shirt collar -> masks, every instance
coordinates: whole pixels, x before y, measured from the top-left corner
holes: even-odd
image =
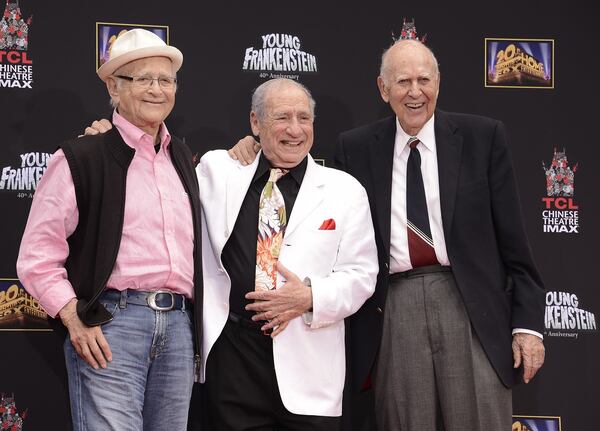
[[[435,115],[431,115],[433,116],[428,120],[417,134],[416,136],[424,147],[428,150],[434,152],[436,151],[435,132],[434,123],[435,119]],[[412,135],[408,135],[402,128],[397,117],[396,118],[396,135],[395,139],[396,145],[396,152],[399,153],[403,151]]]
[[[299,164],[289,170],[288,174],[296,181],[298,185],[301,185],[306,171],[307,165],[308,156],[306,156]],[[259,179],[265,175],[272,167],[271,163],[266,159],[263,152],[261,152],[259,157],[260,157],[257,169],[253,178],[253,183]]]
[[[155,143],[152,141],[152,137],[119,114],[116,108],[113,113],[113,124],[118,130],[126,144],[135,149],[150,148],[154,153],[154,147]],[[170,144],[171,136],[164,122],[162,122],[158,134],[161,145],[161,148],[167,149]]]

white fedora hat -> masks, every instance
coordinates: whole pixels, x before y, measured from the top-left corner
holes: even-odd
[[[104,81],[116,70],[120,67],[132,61],[149,57],[168,57],[172,62],[175,72],[179,70],[183,62],[183,54],[176,48],[168,45],[158,36],[154,33],[150,31],[142,29],[134,29],[128,31],[117,38],[113,43],[110,50],[109,59],[97,71],[98,76]]]

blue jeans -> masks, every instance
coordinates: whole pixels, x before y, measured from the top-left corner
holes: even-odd
[[[78,355],[67,336],[64,347],[68,377],[74,431],[153,431],[186,431],[188,412],[194,377],[194,356],[191,315],[189,310],[154,311],[147,306],[127,304],[119,300],[119,293],[111,290],[109,295],[104,294],[100,301],[115,317],[101,328],[111,349],[113,358],[106,368],[95,370]]]

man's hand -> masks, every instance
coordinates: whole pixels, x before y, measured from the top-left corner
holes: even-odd
[[[254,291],[245,295],[246,299],[254,300],[255,302],[247,305],[245,309],[257,312],[252,318],[254,321],[269,320],[261,329],[263,330],[274,329],[270,337],[274,337],[283,331],[287,326],[289,321],[294,318],[300,316],[312,308],[312,292],[311,288],[302,282],[298,277],[279,262],[277,262],[277,271],[287,280],[284,285],[277,289],[266,291]]]
[[[247,136],[238,141],[238,142],[235,146],[228,151],[229,156],[233,159],[239,161],[243,166],[248,165],[252,163],[255,159],[257,154],[261,147],[259,143],[251,136]]]
[[[91,366],[95,369],[107,367],[107,362],[112,361],[112,354],[109,346],[99,326],[91,327],[86,326],[79,318],[76,312],[77,299],[74,298],[60,310],[59,315],[63,323],[67,328],[69,332],[70,340],[78,354],[82,358]]]
[[[545,355],[545,350],[542,339],[534,335],[526,333],[517,333],[513,335],[512,347],[514,362],[514,368],[518,368],[522,363],[524,368],[523,379],[526,384],[532,379],[544,363]]]
[[[112,129],[112,124],[106,119],[100,119],[102,120],[97,120],[92,123],[91,126],[87,127],[84,132],[85,135],[95,135],[100,133],[104,133]]]

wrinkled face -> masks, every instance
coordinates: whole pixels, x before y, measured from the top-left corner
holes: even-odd
[[[415,136],[434,113],[439,92],[440,77],[433,57],[427,49],[417,42],[407,42],[394,45],[388,53],[388,66],[385,75],[378,78],[378,84],[382,99],[391,105],[404,131],[408,134]]]
[[[168,89],[161,87],[155,79],[148,88],[140,88],[132,82],[113,76],[107,79],[107,86],[112,99],[118,103],[118,111],[124,118],[144,131],[155,129],[165,120],[173,108],[175,100],[175,87]],[[152,78],[167,77],[175,77],[171,61],[165,57],[149,57],[130,62],[115,71],[114,75],[130,76],[143,76]]]
[[[283,84],[269,89],[265,97],[264,118],[259,118],[253,110],[250,115],[251,126],[254,134],[260,137],[261,146],[266,157],[274,167],[292,168],[298,165],[307,155],[313,144],[313,115],[310,109],[309,98],[303,90],[291,84]]]

